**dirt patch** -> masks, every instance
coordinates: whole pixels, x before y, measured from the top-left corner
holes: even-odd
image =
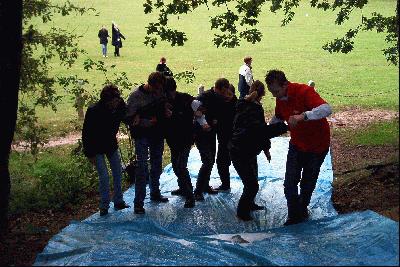
[[[367,110],[356,107],[352,107],[354,108],[349,108],[333,114],[328,120],[333,128],[351,128],[355,129],[369,125],[376,122],[389,121],[394,119],[399,118],[399,113],[396,111],[376,109]]]

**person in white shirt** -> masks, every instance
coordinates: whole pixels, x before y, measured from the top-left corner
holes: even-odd
[[[239,98],[242,99],[249,93],[250,86],[252,85],[253,81],[252,66],[251,68],[252,61],[252,57],[248,56],[247,55],[244,59],[244,64],[240,67],[239,72],[239,77],[238,90],[240,94]]]

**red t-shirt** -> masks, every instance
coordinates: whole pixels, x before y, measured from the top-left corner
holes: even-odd
[[[294,145],[301,151],[306,152],[321,153],[327,150],[330,145],[330,129],[326,118],[318,120],[300,121],[294,129],[290,129],[291,138],[290,142]],[[310,111],[314,108],[326,103],[313,88],[305,84],[291,83],[289,81],[287,89],[287,100],[282,100],[276,99],[276,104],[275,113],[276,117],[282,120],[288,121],[289,117],[306,111]]]

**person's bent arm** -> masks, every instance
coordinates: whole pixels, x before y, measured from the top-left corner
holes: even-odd
[[[305,120],[317,120],[328,117],[329,116],[332,114],[332,110],[329,104],[326,103],[314,108],[310,111],[306,111],[304,112]]]

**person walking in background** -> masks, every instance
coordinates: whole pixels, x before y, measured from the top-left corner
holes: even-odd
[[[166,76],[173,76],[173,74],[172,72],[166,64],[166,60],[167,61],[165,57],[161,57],[160,62],[156,67],[156,71],[163,73]]]
[[[114,56],[120,56],[120,55],[119,51],[121,47],[122,49],[122,42],[121,38],[125,40],[125,39],[124,35],[120,32],[120,30],[117,25],[113,21],[112,24],[112,45],[113,45],[115,49],[114,54]]]
[[[239,72],[239,77],[238,90],[240,94],[238,99],[242,99],[249,93],[249,89],[253,82],[252,65],[251,67],[252,62],[252,58],[250,56],[246,56],[244,59],[244,64],[240,67]]]
[[[135,187],[134,212],[138,214],[145,214],[144,201],[146,194],[146,180],[149,175],[148,160],[150,153],[150,200],[156,202],[168,202],[168,198],[161,196],[159,179],[162,172],[162,157],[164,149],[164,138],[161,121],[165,118],[165,97],[163,93],[163,89],[165,82],[165,76],[158,72],[154,72],[149,75],[147,83],[141,85],[133,90],[128,99],[127,104],[127,121],[131,135],[134,140],[138,166],[136,176]]]
[[[326,118],[332,113],[330,105],[317,93],[313,87],[303,84],[289,82],[283,72],[279,70],[271,70],[267,72],[265,79],[268,89],[276,100],[275,114],[271,120],[270,124],[283,121],[287,121],[289,128],[291,137],[287,157],[285,178],[284,185],[284,193],[287,200],[288,218],[284,225],[289,225],[299,223],[305,220],[309,217],[308,208],[312,194],[315,188],[319,174],[321,166],[328,152],[330,144],[330,129]],[[297,187],[300,182],[300,195]]]
[[[103,89],[100,95],[100,100],[95,104],[87,109],[82,131],[82,141],[84,154],[88,157],[91,163],[96,166],[99,177],[100,205],[100,217],[108,214],[110,198],[109,193],[109,175],[105,159],[105,155],[108,158],[113,177],[114,191],[113,201],[115,210],[121,210],[129,207],[124,201],[121,186],[122,169],[120,155],[118,151],[118,145],[116,136],[121,122],[125,117],[126,107],[124,100],[120,97],[120,93],[117,87],[113,85],[106,85]]]
[[[260,101],[265,94],[265,85],[256,79],[250,88],[249,92],[250,94],[239,100],[236,107],[236,112],[233,124],[232,138],[229,144],[230,152],[233,164],[239,175],[244,185],[242,194],[237,207],[237,215],[239,219],[246,221],[252,220],[251,211],[261,210],[265,207],[255,204],[255,198],[259,190],[258,177],[258,172],[257,155],[263,150],[268,160],[272,159],[269,151],[271,144],[269,139],[281,135],[287,131],[287,126],[283,122],[273,125],[268,125],[265,121],[264,110]]]
[[[109,35],[107,30],[104,24],[100,30],[99,29],[98,35],[102,49],[102,53],[103,57],[107,57],[107,47],[108,39]]]

